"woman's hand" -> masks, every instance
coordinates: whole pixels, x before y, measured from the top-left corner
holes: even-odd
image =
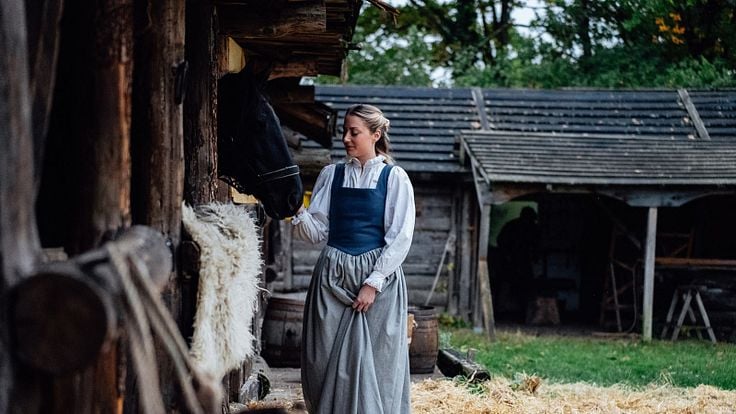
[[[353,302],[352,307],[355,310],[359,312],[366,312],[371,306],[375,300],[376,293],[376,289],[370,285],[364,284],[361,288],[355,301]]]

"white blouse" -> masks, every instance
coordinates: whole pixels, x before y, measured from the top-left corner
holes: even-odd
[[[384,217],[385,235],[385,244],[372,272],[364,282],[381,292],[386,278],[399,268],[406,257],[410,248],[415,224],[415,208],[413,188],[408,176],[402,168],[395,166],[389,173]],[[318,244],[328,238],[331,185],[335,169],[335,163],[323,168],[314,186],[309,208],[304,210],[292,219],[296,237]],[[368,161],[361,169],[360,161],[353,157],[345,162],[343,188],[376,188],[381,171],[386,165],[384,156],[380,155]]]

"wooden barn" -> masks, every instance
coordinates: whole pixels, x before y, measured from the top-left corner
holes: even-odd
[[[406,170],[414,184],[417,218],[413,246],[404,264],[411,304],[429,304],[458,314],[469,310],[471,288],[468,284],[474,271],[474,233],[457,230],[473,228],[475,204],[469,170],[458,162],[459,149],[455,137],[462,130],[480,127],[479,114],[470,89],[442,89],[395,87],[344,87],[316,86],[317,99],[337,111],[339,125],[347,107],[358,102],[374,104],[382,109],[391,122],[390,135],[392,150],[398,164]],[[273,287],[277,290],[302,291],[308,287],[312,269],[322,247],[294,239],[289,241],[291,254],[285,253],[284,273]],[[344,158],[344,149],[338,133],[330,154],[334,161]],[[304,177],[307,188],[315,179],[320,169],[313,169],[312,174]],[[305,153],[316,148],[315,144],[307,141],[302,143]],[[287,238],[292,228],[288,224],[282,228]],[[328,163],[330,156],[319,158]]]
[[[736,203],[736,92],[730,91],[679,90],[621,91],[578,90],[562,91],[484,90],[484,113],[487,121],[482,131],[462,132],[463,159],[471,164],[483,217],[493,220],[492,209],[512,200],[532,201],[538,210],[540,233],[540,263],[533,280],[534,289],[564,301],[566,308],[591,322],[610,323],[619,331],[636,329],[640,321],[645,340],[661,333],[675,287],[698,285],[712,323],[723,340],[731,336],[735,313],[733,274],[736,269],[736,221],[731,213]],[[487,232],[490,224],[481,222],[481,232]]]
[[[223,154],[217,116],[234,111],[222,80],[229,72],[239,72],[244,80],[264,82],[285,127],[318,139],[333,136],[334,112],[314,101],[312,88],[298,86],[301,76],[340,75],[362,3],[356,0],[316,1],[169,1],[117,0],[85,2],[1,0],[0,5],[0,149],[0,248],[2,317],[0,348],[0,412],[21,413],[215,412],[220,410],[216,388],[220,378],[206,378],[190,362],[185,341],[191,337],[203,247],[192,241],[182,227],[182,202],[195,207],[230,200],[234,191],[219,178],[237,160],[263,180],[282,179],[255,167],[278,155],[268,151],[255,161],[247,159],[268,143],[242,141],[240,135],[226,136],[228,148],[246,147],[245,151]],[[251,374],[250,359],[224,378],[225,394],[222,409],[228,411],[228,402],[253,397],[245,387]],[[290,203],[264,200],[265,209],[280,217],[298,205],[301,184],[291,190]],[[261,207],[254,206],[264,238],[263,255],[267,263],[273,249],[269,222]],[[265,122],[244,111],[237,121]],[[287,147],[281,136],[273,136],[273,148]],[[259,333],[255,322],[256,347]]]
[[[736,309],[733,275],[736,253],[736,221],[730,213],[735,205],[736,92],[730,91],[644,90],[618,91],[592,90],[526,90],[459,88],[452,89],[349,86],[317,86],[317,99],[341,113],[350,103],[370,103],[382,108],[392,123],[390,134],[396,162],[408,171],[415,186],[417,205],[417,233],[405,267],[412,304],[422,305],[433,291],[429,304],[481,326],[483,321],[492,336],[494,321],[591,324],[616,331],[631,331],[644,325],[645,338],[660,333],[675,287],[693,282],[705,287],[701,295],[720,340],[730,338]],[[538,217],[537,256],[532,266],[533,278],[522,285],[507,273],[497,241],[505,223],[515,218],[525,206],[533,207]],[[293,240],[292,254],[284,260],[285,277],[276,281],[275,289],[304,290],[319,249]],[[556,317],[533,320],[535,309],[527,307],[530,297],[552,298]],[[345,155],[337,135],[331,158],[338,161]],[[646,238],[648,229],[656,235]]]

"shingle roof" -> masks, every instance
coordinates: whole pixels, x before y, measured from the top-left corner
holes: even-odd
[[[697,133],[683,104],[679,102],[677,90],[638,90],[620,91],[598,90],[540,90],[518,89],[484,89],[483,93],[486,110],[492,129],[527,132],[559,132],[582,133],[619,134],[643,136],[652,135],[685,137]]]
[[[721,137],[736,140],[736,90],[725,90],[723,91],[689,91],[690,97],[711,137]]]
[[[371,104],[379,107],[391,122],[391,127],[389,132],[393,153],[398,165],[410,172],[460,173],[468,170],[458,162],[456,137],[460,130],[480,128],[479,116],[470,89],[413,88],[409,87],[316,86],[316,99],[325,103],[339,112],[338,132],[342,129],[342,119],[346,108],[352,104],[361,103]],[[332,154],[334,159],[341,159],[344,155],[344,148],[339,136],[335,138]]]
[[[546,134],[497,131],[463,131],[463,138],[471,155],[479,162],[483,174],[490,182],[586,185],[736,185],[736,140],[714,139],[710,141],[653,136],[632,136],[589,134],[557,134],[553,136]]]
[[[457,160],[457,136],[461,131],[470,153],[481,162],[484,174],[491,180],[524,183],[688,185],[736,185],[736,90],[691,90],[687,94],[712,139],[703,140],[678,90],[613,90],[569,89],[565,90],[489,89],[476,90],[483,99],[482,105],[476,105],[471,88],[442,89],[434,88],[344,86],[316,86],[316,97],[338,111],[342,117],[347,106],[356,103],[369,103],[380,107],[392,122],[391,137],[397,160],[408,172],[467,172]],[[342,142],[336,137],[332,158],[344,157]],[[490,132],[480,131],[483,121],[479,107],[483,108]]]

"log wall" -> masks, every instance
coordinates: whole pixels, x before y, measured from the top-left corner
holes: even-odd
[[[433,182],[414,182],[416,210],[417,214],[414,236],[411,249],[403,266],[409,292],[409,304],[414,305],[423,305],[430,291],[450,234],[459,224],[467,227],[466,220],[459,220],[463,212],[462,203],[475,200],[462,196],[462,190],[448,184],[437,185]],[[290,283],[284,281],[284,276],[289,274],[282,271],[273,286],[274,290],[307,290],[310,281],[312,271],[324,244],[316,245],[293,237],[291,243]],[[429,304],[447,311],[451,289],[460,289],[460,271],[470,272],[469,265],[461,266],[457,259],[466,256],[460,252],[473,246],[460,232],[456,232],[456,242],[445,258],[436,287]],[[453,302],[453,306],[458,307],[457,298]],[[284,230],[290,230],[290,226],[284,226]]]

